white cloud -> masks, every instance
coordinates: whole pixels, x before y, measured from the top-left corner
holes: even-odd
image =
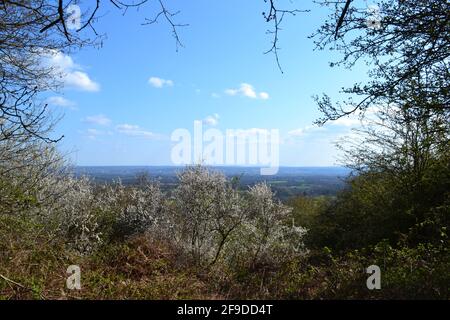
[[[89,77],[86,73],[79,71],[74,71],[66,74],[65,80],[65,84],[70,87],[78,89],[85,91],[95,92],[100,90],[100,88],[99,84],[95,82],[91,79]]]
[[[227,89],[223,92],[225,92],[225,94],[232,96],[233,96],[237,95],[239,91],[236,89]]]
[[[50,105],[53,106],[68,108],[72,109],[76,109],[75,107],[75,103],[63,97],[59,96],[54,96],[47,98],[45,102]]]
[[[330,122],[331,125],[342,126],[351,127],[355,126],[362,125],[362,121],[359,119],[352,117],[342,117],[335,120],[331,121]]]
[[[258,97],[252,85],[244,83],[242,83],[239,89],[233,91],[239,93],[247,97],[254,98]]]
[[[259,95],[260,98],[264,100],[270,99],[269,98],[269,94],[266,92],[260,92]]]
[[[90,135],[99,135],[103,134],[103,131],[98,130],[93,128],[88,128],[86,132]]]
[[[299,129],[295,129],[288,132],[289,137],[290,136],[297,137],[303,136],[305,133],[305,128],[297,128]]]
[[[45,54],[48,58],[51,65],[59,68],[62,70],[68,70],[79,69],[80,67],[74,63],[73,59],[69,56],[59,51],[55,50],[50,50],[45,53]]]
[[[203,124],[212,126],[216,126],[218,123],[219,118],[220,118],[218,114],[216,112],[215,114],[208,116],[204,119],[202,120]]]
[[[165,87],[170,86],[170,87],[174,85],[174,83],[172,80],[168,80],[157,77],[151,77],[148,81],[150,85],[151,85],[156,88],[161,88]]]
[[[309,133],[321,131],[325,131],[326,129],[323,127],[321,127],[313,125],[311,125],[301,128],[299,128],[289,131],[288,134],[290,137],[302,137],[307,134]]]
[[[107,135],[111,135],[114,134],[110,131],[106,131],[100,130],[94,128],[90,128],[83,131],[79,131],[79,133],[83,134],[83,135],[92,140],[97,140],[98,137]]]
[[[376,120],[378,115],[383,110],[382,107],[376,105],[370,107],[363,111],[357,110],[352,114],[348,116],[342,117],[332,121],[327,122],[330,125],[336,126],[353,127],[359,127],[367,125]],[[396,112],[395,107],[391,106],[389,108],[392,112]]]
[[[318,145],[322,144],[327,145],[333,145],[337,142],[344,137],[346,137],[353,132],[354,124],[362,125],[360,121],[355,122],[354,119],[350,119],[346,121],[342,120],[336,123],[330,122],[324,125],[325,126],[310,125],[292,130],[287,133],[286,142],[290,144],[296,144],[305,145],[314,144]]]
[[[137,125],[126,124],[123,124],[116,126],[116,129],[119,133],[124,134],[128,136],[141,137],[155,139],[155,138],[159,138],[159,135],[149,131],[143,129],[139,126]]]
[[[265,100],[269,99],[269,94],[266,92],[257,92],[251,84],[245,83],[241,83],[240,87],[238,88],[231,89],[227,89],[223,92],[228,95],[232,96],[241,95],[250,98],[255,99],[259,98]]]
[[[90,116],[89,116],[84,119],[85,122],[102,126],[106,126],[110,124],[111,122],[111,120],[105,116],[101,114],[98,115]]]
[[[55,50],[47,50],[40,54],[43,58],[43,63],[52,68],[55,75],[59,77],[65,86],[75,89],[86,91],[94,92],[100,90],[100,85],[91,79],[88,74],[82,71],[80,66],[74,63],[73,59],[69,56],[59,51]]]

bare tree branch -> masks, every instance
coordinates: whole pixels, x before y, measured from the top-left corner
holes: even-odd
[[[347,12],[352,1],[353,0],[347,0],[347,1],[343,10],[336,26],[335,35],[335,39],[337,39],[339,30],[341,27],[344,21],[345,16]]]
[[[309,12],[309,10],[302,10],[294,9],[292,10],[278,9],[275,4],[276,0],[264,0],[265,3],[269,2],[269,8],[268,12],[262,12],[263,16],[267,23],[273,22],[273,30],[267,30],[267,34],[273,34],[272,47],[263,54],[274,53],[278,67],[282,74],[283,72],[280,62],[278,53],[279,47],[278,48],[279,36],[279,31],[281,31],[281,24],[283,19],[286,14],[294,16],[299,13],[305,12]]]
[[[163,0],[158,0],[160,5],[161,11],[152,19],[146,19],[147,22],[142,25],[147,25],[157,23],[159,19],[162,15],[165,19],[170,25],[172,29],[172,34],[176,42],[176,49],[178,52],[179,46],[184,47],[182,43],[178,34],[177,28],[180,27],[184,27],[189,26],[188,24],[184,24],[174,23],[173,19],[180,11],[175,12],[173,13],[167,10],[164,5],[162,1]]]

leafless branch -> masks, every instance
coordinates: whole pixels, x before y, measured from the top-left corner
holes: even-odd
[[[279,47],[278,48],[279,36],[279,31],[281,31],[281,24],[286,14],[294,16],[299,13],[305,12],[309,12],[309,10],[304,10],[294,9],[292,10],[278,9],[275,4],[276,0],[264,0],[265,3],[269,2],[269,8],[268,12],[263,12],[262,14],[267,23],[272,22],[273,24],[273,30],[267,30],[267,34],[273,35],[272,45],[270,49],[263,54],[274,53],[278,67],[282,74],[283,72],[280,62],[278,53]]]
[[[344,21],[345,16],[347,12],[352,1],[353,0],[347,0],[347,1],[342,12],[340,17],[336,26],[335,35],[335,39],[337,39],[339,31]]]
[[[180,24],[173,21],[174,16],[176,16],[181,11],[173,12],[173,13],[167,10],[162,1],[163,0],[158,0],[160,5],[161,11],[152,19],[146,19],[147,22],[142,25],[147,25],[157,23],[160,17],[164,17],[165,19],[170,25],[172,29],[172,34],[175,39],[176,43],[177,52],[180,46],[183,47],[183,45],[180,39],[177,29],[179,27],[185,27],[189,25],[187,24]]]

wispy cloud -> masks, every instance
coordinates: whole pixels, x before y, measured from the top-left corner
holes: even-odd
[[[151,77],[148,81],[150,85],[151,85],[156,88],[170,87],[174,85],[174,83],[172,80],[168,80],[157,77]]]
[[[86,73],[79,71],[68,72],[65,78],[65,84],[70,87],[78,89],[85,91],[95,92],[100,90],[100,88],[99,84],[93,81]]]
[[[342,117],[330,122],[330,125],[339,126],[351,127],[360,126],[363,124],[363,121],[360,119],[352,117]]]
[[[161,137],[160,135],[143,129],[139,126],[137,125],[125,124],[121,124],[116,126],[116,130],[120,133],[128,136],[141,137],[152,139],[157,139]]]
[[[295,129],[288,132],[288,135],[291,137],[302,137],[308,134],[321,131],[325,131],[326,129],[323,127],[321,127],[313,125],[309,125],[304,127]]]
[[[114,134],[112,133],[114,132],[110,131],[99,130],[95,128],[89,128],[83,131],[79,131],[79,133],[80,133],[91,140],[98,140],[99,137],[104,136],[110,136]]]
[[[69,108],[73,110],[76,109],[75,106],[76,105],[75,102],[69,100],[63,97],[59,96],[53,96],[48,98],[44,101],[49,105],[52,106],[60,107]]]
[[[376,105],[370,107],[363,111],[359,110],[348,116],[345,116],[329,122],[326,124],[333,126],[355,127],[359,127],[367,125],[376,119],[378,114],[384,109],[380,106]],[[394,106],[389,106],[389,109],[396,113]]]
[[[337,120],[329,122],[322,126],[310,125],[291,130],[287,133],[286,142],[295,144],[300,143],[306,143],[306,142],[319,144],[324,143],[333,144],[343,137],[348,138],[355,128],[361,128],[365,124],[363,120],[351,117],[353,118],[341,118]]]
[[[94,136],[103,134],[104,132],[100,130],[92,128],[90,128],[86,130],[87,133]]]
[[[340,127],[335,127],[336,130],[329,130],[329,128],[324,126],[310,125],[302,127],[288,131],[287,136],[283,137],[283,142],[290,145],[294,145],[308,143],[318,144],[323,143],[328,143],[335,140],[338,136],[341,130],[337,129]]]
[[[99,114],[100,115],[89,116],[84,119],[84,123],[85,122],[92,124],[103,126],[107,126],[108,125],[111,123],[111,120],[107,117],[105,115]]]
[[[261,99],[265,100],[269,99],[269,94],[265,92],[261,92],[258,94]]]
[[[225,89],[224,93],[230,96],[235,96],[239,95],[254,99],[260,99],[265,100],[269,99],[269,94],[266,92],[257,92],[254,87],[250,84],[246,83],[241,83],[239,88],[229,89]]]
[[[56,50],[46,50],[42,55],[45,64],[53,68],[53,72],[60,77],[63,82],[63,84],[67,87],[83,91],[95,92],[100,90],[100,85],[89,77],[89,75],[85,72],[82,69],[79,65],[74,63],[73,59],[68,55]]]
[[[311,135],[320,132],[326,132],[327,135],[333,136],[337,136],[340,134],[349,132],[350,129],[356,128],[360,128],[370,123],[372,117],[378,112],[379,112],[379,108],[371,108],[365,111],[364,116],[360,113],[345,117],[342,117],[332,121],[328,121],[325,125],[321,126],[314,125],[310,125],[292,130],[287,133],[291,137],[303,137],[306,135]]]

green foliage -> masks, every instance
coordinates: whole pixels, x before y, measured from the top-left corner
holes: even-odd
[[[439,242],[450,226],[449,217],[449,200],[448,193],[450,181],[448,164],[438,161],[426,168],[419,179],[415,176],[415,172],[403,172],[399,175],[384,171],[380,172],[368,171],[350,179],[348,188],[339,194],[336,199],[330,202],[328,206],[316,215],[314,219],[307,218],[309,230],[306,241],[310,247],[320,247],[327,246],[331,248],[342,250],[361,248],[375,244],[385,239],[394,245],[400,240],[407,238],[410,245],[417,245],[424,242]]]
[[[296,225],[300,225],[308,229],[314,226],[316,220],[319,214],[323,212],[327,207],[333,198],[331,197],[320,196],[316,197],[301,196],[289,199],[287,203],[292,209],[292,216]]]
[[[14,213],[21,212],[29,208],[37,205],[38,203],[37,199],[35,195],[25,191],[19,186],[13,184],[5,179],[0,179],[0,212],[5,213]]]

